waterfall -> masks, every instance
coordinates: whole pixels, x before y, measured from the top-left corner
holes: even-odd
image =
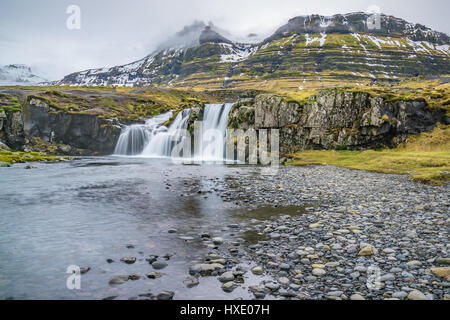
[[[227,103],[223,104],[207,104],[205,107],[202,125],[201,128],[201,137],[199,150],[195,156],[196,159],[202,161],[219,161],[224,160],[224,156],[226,143],[226,131],[228,124],[228,119],[233,103]]]
[[[172,117],[172,110],[170,112],[150,118],[143,124],[136,124],[125,127],[122,131],[115,148],[114,155],[138,155],[142,153],[142,152],[149,142],[152,136],[164,128],[166,128],[161,125]]]
[[[187,129],[188,122],[190,111],[189,109],[185,109],[178,113],[178,114],[171,126],[168,129],[164,127],[163,129],[158,131],[149,141],[149,142],[143,151],[141,155],[143,156],[158,157],[170,157],[173,147],[176,143],[180,142],[183,137],[180,133],[179,130]]]
[[[149,157],[171,157],[172,150],[177,143],[183,141],[184,137],[179,130],[187,130],[190,111],[189,109],[184,109],[178,113],[174,121],[168,128],[161,125],[172,117],[172,112],[168,113],[148,119],[144,125],[132,125],[124,128],[116,146],[114,155],[123,155]],[[228,124],[228,119],[233,103],[226,103],[224,104],[207,104],[204,108],[202,125],[200,127],[200,132],[199,137],[193,137],[196,143],[194,158],[197,161],[221,161],[225,159],[226,131]]]
[[[145,125],[132,125],[123,129],[115,148],[114,155],[136,155],[140,154],[147,143],[149,138],[147,130]]]

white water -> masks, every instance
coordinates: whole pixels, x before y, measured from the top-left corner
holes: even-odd
[[[161,125],[165,122],[172,116],[172,112],[151,118],[143,125],[132,125],[124,129],[118,141],[114,154],[117,155],[123,155],[149,157],[170,157],[173,149],[175,145],[184,139],[182,132],[187,129],[190,110],[186,109],[179,113],[169,128]],[[198,146],[194,155],[194,161],[220,161],[224,160],[225,147],[226,143],[226,131],[228,123],[228,117],[233,104],[227,103],[225,104],[207,104],[205,106],[202,124],[200,128]]]
[[[153,117],[149,119],[143,124],[137,124],[128,126],[123,129],[115,148],[114,155],[137,155],[141,154],[153,136],[162,130],[167,130],[167,128],[161,125],[172,117],[172,110],[170,112]]]
[[[197,154],[195,154],[195,159],[199,161],[220,161],[225,159],[224,155],[226,142],[226,131],[228,124],[228,119],[233,103],[227,103],[225,104],[209,104],[205,106],[203,120],[201,128],[201,138],[199,150]]]
[[[187,129],[187,122],[189,118],[190,110],[186,109],[178,113],[177,117],[169,128],[164,127],[160,130],[152,137],[140,156],[159,157],[170,157],[172,150],[173,146],[178,143],[184,138],[180,131]]]

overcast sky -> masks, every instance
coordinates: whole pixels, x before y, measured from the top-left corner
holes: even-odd
[[[99,0],[0,0],[0,66],[15,63],[26,64],[32,67],[35,73],[52,80],[58,79],[72,72],[99,67],[107,67],[128,63],[146,56],[163,40],[194,20],[211,21],[219,28],[227,30],[238,37],[251,33],[267,35],[294,16],[316,13],[326,15],[359,11],[367,11],[368,6],[377,5],[383,13],[393,15],[414,23],[421,23],[433,29],[450,34],[450,0],[410,0],[406,1],[380,0],[258,0],[131,0],[124,1]],[[65,26],[69,16],[66,12],[68,5],[77,4],[81,10],[81,30],[70,30]]]

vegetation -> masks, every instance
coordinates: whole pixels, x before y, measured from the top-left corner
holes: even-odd
[[[51,107],[51,113],[58,113],[62,112],[74,114],[89,114],[107,118],[117,117],[121,120],[137,120],[141,118],[145,118],[163,113],[173,109],[177,109],[188,108],[196,104],[202,104],[208,101],[208,96],[204,94],[197,94],[174,90],[159,90],[152,88],[133,89],[129,88],[95,87],[91,88],[55,87],[15,87],[17,93],[24,93],[27,97],[28,103],[32,99],[38,99],[43,101]],[[4,110],[8,112],[16,111],[20,111],[20,104],[18,98],[7,94],[0,94],[0,111]]]
[[[13,113],[19,111],[21,111],[21,106],[18,98],[16,97],[4,94],[0,94],[0,112],[5,111],[3,112],[9,113]]]
[[[63,161],[70,159],[67,157],[51,156],[41,152],[17,152],[5,150],[0,150],[0,164],[5,164],[10,165],[15,163],[38,162],[36,161],[55,162]]]
[[[401,145],[395,149],[374,150],[362,151],[304,151],[293,154],[289,165],[333,165],[353,169],[365,170],[385,173],[408,174],[413,180],[428,183],[439,183],[450,180],[450,126],[439,125],[434,131],[414,136],[411,137],[407,143]]]

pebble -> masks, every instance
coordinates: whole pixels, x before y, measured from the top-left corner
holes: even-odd
[[[233,272],[229,271],[227,272],[225,272],[217,279],[221,282],[228,282],[233,281],[235,277],[234,276]]]
[[[350,296],[350,300],[366,300],[362,295],[358,294],[354,294]]]
[[[156,261],[152,263],[152,267],[157,270],[163,269],[167,267],[168,265],[168,264],[162,261]]]
[[[428,300],[428,299],[421,291],[417,290],[412,290],[408,295],[408,300]]]
[[[312,274],[315,276],[322,276],[326,274],[327,273],[324,269],[318,268],[316,268],[312,270]]]
[[[127,264],[134,264],[136,262],[136,258],[134,257],[125,257],[127,258],[122,258],[119,260]]]
[[[172,300],[175,294],[174,292],[168,291],[164,291],[162,292],[157,295],[157,299],[160,300]]]

